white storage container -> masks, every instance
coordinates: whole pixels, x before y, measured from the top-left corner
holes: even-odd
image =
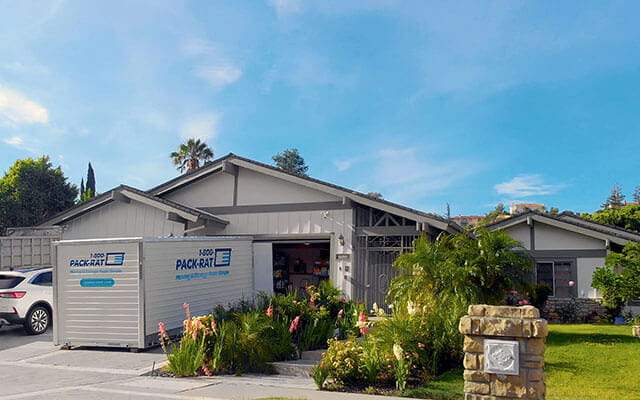
[[[185,238],[139,238],[68,240],[56,242],[56,264],[54,270],[54,344],[65,346],[95,346],[145,348],[158,343],[158,323],[163,322],[168,330],[179,330],[185,318],[184,302],[190,305],[192,315],[210,314],[216,305],[226,306],[244,299],[251,299],[254,293],[252,262],[252,239],[247,237],[189,237]]]

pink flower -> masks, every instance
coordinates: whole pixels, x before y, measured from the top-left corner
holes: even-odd
[[[201,368],[203,372],[206,376],[212,376],[213,374],[206,366],[204,363],[201,367]]]
[[[360,326],[359,329],[361,335],[366,335],[368,331],[369,328],[366,326]]]
[[[426,348],[425,347],[425,344],[421,343],[418,343],[418,347],[422,349]]]
[[[169,338],[169,337],[166,331],[165,324],[161,322],[159,322],[158,325],[159,332],[159,336],[161,340],[168,340]]]
[[[216,319],[212,319],[211,324],[211,328],[214,333],[218,332],[217,331],[217,324],[215,320]]]
[[[290,326],[289,331],[290,333],[294,332],[297,328],[300,320],[300,316],[296,316],[298,317],[295,317]]]
[[[365,312],[360,312],[359,316],[358,321],[362,322],[366,322],[367,320],[367,318],[365,314],[363,313]]]
[[[266,311],[266,316],[270,318],[273,316],[273,308],[270,304]]]
[[[519,305],[527,305],[530,303],[526,300],[521,300],[517,303],[519,303]]]
[[[183,307],[185,308],[189,308],[190,307],[189,303],[185,303],[187,302],[183,303]]]

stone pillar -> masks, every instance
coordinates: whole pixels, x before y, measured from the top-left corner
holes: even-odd
[[[469,307],[468,314],[460,320],[459,331],[464,334],[464,382],[465,400],[511,400],[516,399],[545,400],[544,361],[545,339],[548,333],[546,320],[540,318],[539,310],[532,306],[515,307],[507,306],[473,305]]]

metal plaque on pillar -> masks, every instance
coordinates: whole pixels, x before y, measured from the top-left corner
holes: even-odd
[[[519,341],[500,340],[484,339],[484,372],[489,373],[507,375],[519,375]]]

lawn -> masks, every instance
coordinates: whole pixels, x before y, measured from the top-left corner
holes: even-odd
[[[608,399],[625,400],[640,399],[640,339],[633,337],[629,326],[595,325],[579,324],[581,325],[549,325],[550,334],[547,340],[547,347],[545,355],[545,366],[548,400],[603,400]],[[447,400],[462,399],[462,369],[445,374],[420,388],[406,392],[409,396]]]

